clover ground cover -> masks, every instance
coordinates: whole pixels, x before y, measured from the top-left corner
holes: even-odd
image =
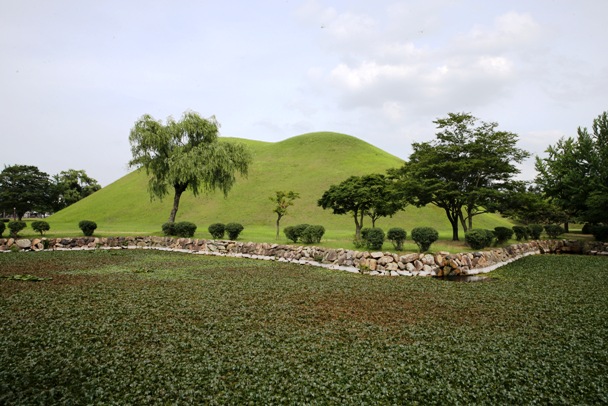
[[[99,404],[283,403],[354,404],[557,403],[598,404],[608,402],[608,306],[607,262],[605,258],[558,256],[528,257],[492,273],[493,283],[455,283],[425,278],[386,278],[365,276],[282,263],[138,250],[110,251],[14,253],[0,255],[0,276],[31,274],[45,280],[29,281],[0,278],[0,404]]]

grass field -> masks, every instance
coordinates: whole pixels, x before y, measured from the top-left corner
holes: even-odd
[[[495,404],[608,404],[608,322],[606,258],[562,256],[528,257],[493,272],[494,281],[481,283],[457,283],[425,278],[373,277],[280,263],[151,251],[112,251],[12,253],[0,254],[0,365],[0,404]],[[36,282],[7,279],[17,274],[30,274],[53,279]]]

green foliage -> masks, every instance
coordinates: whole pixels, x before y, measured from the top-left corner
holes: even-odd
[[[492,244],[494,239],[494,235],[491,230],[483,229],[474,229],[468,231],[465,235],[465,242],[473,249],[479,250],[488,247]]]
[[[558,238],[561,235],[565,232],[564,228],[560,225],[552,224],[544,226],[545,231],[549,237],[549,238],[554,239]]]
[[[175,223],[173,222],[167,222],[162,225],[162,230],[164,235],[167,236],[175,236],[176,234],[175,227]]]
[[[585,128],[579,128],[576,138],[562,138],[557,143],[546,150],[547,156],[544,158],[536,157],[536,169],[538,174],[534,182],[539,185],[545,196],[551,199],[570,216],[592,223],[608,222],[608,155],[608,112],[604,112],[594,119],[591,133]]]
[[[385,234],[383,230],[379,228],[364,228],[362,231],[362,238],[364,239],[366,247],[370,250],[381,250],[385,239]]]
[[[371,215],[373,223],[380,217],[391,216],[405,207],[405,201],[395,188],[393,181],[380,174],[373,174],[362,176],[351,176],[337,185],[333,185],[323,193],[322,197],[318,201],[318,205],[324,209],[332,209],[333,214],[351,214],[355,222],[355,231],[356,239],[360,239],[364,216]]]
[[[608,225],[595,225],[590,227],[590,232],[594,237],[596,241],[604,241],[604,242],[608,241]]]
[[[438,232],[434,228],[428,227],[416,227],[411,231],[411,236],[414,241],[418,246],[420,252],[427,252],[430,248],[433,243],[438,240],[439,236]]]
[[[224,237],[225,231],[225,225],[222,223],[213,223],[215,224],[211,224],[208,228],[208,231],[211,235],[213,239],[221,239]]]
[[[27,227],[27,223],[23,221],[18,220],[16,221],[10,221],[8,224],[8,228],[12,237],[17,237],[19,232],[26,228]]]
[[[320,225],[309,225],[301,231],[300,237],[303,243],[308,244],[315,244],[320,242],[325,232],[325,228]]]
[[[88,176],[84,170],[78,170],[70,169],[66,171],[63,171],[53,177],[57,194],[53,209],[57,211],[62,209],[88,196],[101,189],[101,187],[96,180]]]
[[[529,256],[492,272],[493,282],[458,284],[426,278],[374,278],[274,261],[256,261],[145,250],[46,252],[29,255],[0,255],[0,275],[28,274],[55,279],[56,283],[37,283],[0,280],[2,333],[0,337],[0,403],[8,405],[74,405],[219,404],[470,405],[483,404],[606,405],[608,306],[608,285],[598,278],[598,269],[605,267],[605,258],[586,256]]]
[[[227,232],[229,240],[237,240],[241,232],[243,231],[244,227],[241,223],[227,223],[225,227],[225,231]]]
[[[144,168],[149,178],[149,191],[151,198],[156,197],[162,199],[172,187],[174,191],[174,203],[168,222],[174,222],[182,193],[190,189],[195,196],[202,191],[211,191],[219,189],[226,195],[235,183],[237,173],[246,176],[252,159],[250,153],[243,144],[218,142],[218,123],[214,117],[205,120],[197,113],[187,110],[180,121],[176,121],[170,116],[164,125],[149,115],[142,116],[131,130],[129,138],[133,157],[129,164],[133,167]]]
[[[6,228],[6,226],[4,222],[5,221],[0,221],[0,237],[1,239],[2,235],[4,232]]]
[[[284,233],[288,239],[292,241],[293,243],[297,243],[305,229],[309,227],[309,224],[298,224],[300,225],[293,226],[289,226],[284,229]]]
[[[581,231],[582,234],[592,234],[592,230],[594,225],[589,223],[585,223],[582,228]]]
[[[78,225],[81,230],[85,236],[92,236],[94,232],[97,227],[97,225],[94,221],[86,220],[81,220]]]
[[[44,221],[33,221],[31,224],[31,228],[35,231],[40,233],[40,235],[43,235],[46,231],[50,230],[50,226],[48,222]]]
[[[183,222],[177,222],[174,227],[175,233],[176,236],[185,238],[189,238],[193,237],[197,227],[194,223],[186,221],[181,221]]]
[[[273,202],[275,205],[273,212],[277,214],[276,227],[276,234],[275,238],[279,239],[280,221],[287,213],[287,209],[294,204],[294,200],[300,197],[299,193],[291,191],[276,191],[274,196],[269,197],[269,200]]]
[[[542,233],[544,228],[542,225],[538,224],[530,224],[528,227],[530,238],[533,240],[539,240]]]
[[[513,237],[514,231],[513,229],[505,227],[500,227],[500,226],[494,228],[494,235],[496,239],[497,244],[503,244],[505,243]]]
[[[403,251],[403,245],[407,237],[407,232],[403,228],[395,227],[388,230],[387,234],[387,238],[394,246],[395,250],[399,251]]]
[[[526,226],[513,226],[512,229],[515,234],[517,241],[527,240],[528,239],[530,235],[530,231],[528,227]]]
[[[468,229],[472,228],[472,217],[497,209],[496,201],[501,200],[503,195],[512,188],[514,183],[513,177],[519,173],[516,163],[521,163],[529,154],[525,151],[516,147],[518,137],[515,133],[497,130],[498,123],[477,123],[478,119],[467,113],[449,113],[447,118],[438,119],[434,122],[437,126],[436,140],[412,144],[413,152],[400,169],[388,171],[392,176],[399,180],[400,189],[409,202],[419,207],[432,204],[444,210],[452,227],[452,237],[454,241],[459,240],[459,224],[461,220],[468,222]]]
[[[50,180],[49,175],[40,171],[36,166],[18,165],[6,166],[0,173],[0,209],[10,213],[15,212],[20,221],[27,211],[32,211],[45,212],[51,210],[54,199],[54,188]]]

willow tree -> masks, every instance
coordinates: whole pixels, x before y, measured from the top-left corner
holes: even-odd
[[[146,114],[136,121],[129,137],[133,158],[128,164],[132,167],[144,168],[149,177],[148,188],[151,199],[157,197],[162,200],[172,189],[174,193],[173,204],[168,221],[174,223],[179,206],[181,196],[188,188],[196,197],[201,191],[206,192],[220,189],[226,196],[236,181],[236,173],[246,176],[251,162],[251,155],[243,144],[220,142],[218,138],[219,125],[215,117],[204,119],[197,112],[187,111],[178,122],[169,116],[165,124]]]

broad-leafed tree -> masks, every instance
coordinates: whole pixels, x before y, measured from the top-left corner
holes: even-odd
[[[295,199],[299,198],[299,193],[292,191],[276,191],[274,196],[270,196],[269,199],[271,201],[275,204],[273,212],[277,214],[276,227],[276,239],[279,239],[280,233],[280,222],[283,217],[287,215],[288,208],[294,204]]]

